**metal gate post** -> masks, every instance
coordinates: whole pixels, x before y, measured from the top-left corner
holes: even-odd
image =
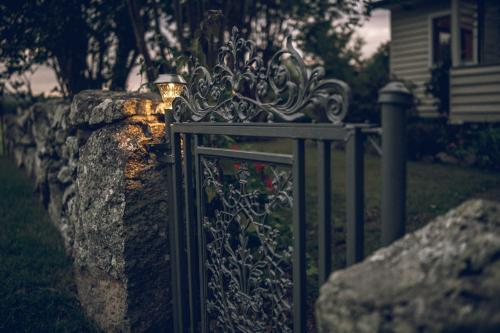
[[[412,95],[402,82],[391,82],[379,91],[379,98],[378,102],[381,104],[382,120],[382,205],[381,209],[382,221],[382,245],[387,246],[397,239],[404,235],[405,231],[406,211],[406,166],[407,144],[406,132],[407,114],[407,110],[412,100]]]
[[[172,135],[171,126],[173,122],[172,109],[167,109],[165,113],[165,143],[168,166],[167,170],[168,194],[168,216],[170,255],[172,311],[172,321],[170,329],[177,333],[187,332],[188,326],[188,318],[187,303],[182,301],[186,299],[186,293],[187,287],[186,282],[181,279],[186,276],[186,268],[185,261],[180,260],[185,257],[182,252],[184,248],[184,244],[183,231],[181,230],[182,210],[182,184],[180,178],[182,174],[181,169],[181,165],[177,163],[180,159],[180,137]]]

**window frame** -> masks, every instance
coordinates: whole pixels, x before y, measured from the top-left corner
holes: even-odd
[[[429,55],[428,64],[429,68],[431,68],[435,65],[434,60],[434,19],[441,17],[448,16],[450,17],[450,36],[452,33],[453,27],[452,25],[451,10],[447,10],[443,11],[435,12],[433,13],[428,15],[428,31]],[[451,39],[450,40],[450,48],[452,48],[453,47]]]

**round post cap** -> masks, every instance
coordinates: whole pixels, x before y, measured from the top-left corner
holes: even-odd
[[[156,80],[155,79],[154,84],[171,83],[175,83],[186,84],[186,82],[181,75],[175,74],[160,74]]]
[[[379,90],[379,96],[378,103],[397,104],[403,104],[407,105],[412,103],[413,96],[403,82],[398,81],[389,82],[386,86]]]

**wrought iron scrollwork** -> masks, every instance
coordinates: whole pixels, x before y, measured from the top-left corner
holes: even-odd
[[[219,206],[212,217],[203,217],[203,227],[207,236],[207,257],[206,262],[208,289],[207,309],[210,331],[239,332],[292,332],[291,298],[292,282],[290,269],[291,265],[292,249],[288,246],[280,245],[279,238],[281,232],[269,224],[269,216],[279,208],[289,209],[292,205],[292,178],[290,170],[285,170],[272,166],[266,166],[272,175],[266,189],[250,188],[249,183],[251,176],[247,163],[241,162],[232,182],[225,183],[221,180],[220,161],[216,159],[201,158],[204,190],[214,193]]]
[[[267,65],[257,51],[254,42],[239,37],[238,29],[233,28],[230,40],[219,49],[218,59],[212,73],[203,66],[196,67],[187,86],[182,95],[174,100],[173,109],[174,119],[179,122],[220,121],[229,122],[294,121],[307,117],[319,122],[342,123],[348,111],[349,95],[349,86],[342,81],[333,79],[324,79],[324,68],[318,67],[308,70],[303,59],[294,47],[290,35],[286,40],[286,47],[273,55]]]

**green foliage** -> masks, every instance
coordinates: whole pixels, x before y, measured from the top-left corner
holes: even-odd
[[[378,97],[378,91],[389,82],[389,42],[379,46],[375,54],[365,62],[363,64],[356,79],[351,82],[351,86],[353,93],[351,113],[351,119],[358,122],[367,121],[374,123],[380,123],[380,111],[377,103]]]
[[[83,89],[124,89],[127,77],[140,54],[144,62],[143,70],[151,83],[159,72],[179,70],[186,62],[178,59],[194,56],[204,65],[213,66],[216,60],[217,51],[233,27],[238,27],[243,36],[254,40],[266,59],[280,47],[285,36],[293,32],[299,32],[298,41],[313,51],[309,38],[324,42],[323,35],[335,44],[332,52],[327,44],[322,44],[318,50],[320,58],[329,62],[331,68],[338,67],[347,73],[340,73],[342,78],[350,76],[347,64],[352,57],[347,46],[354,28],[365,13],[358,0],[342,0],[332,4],[330,0],[304,1],[259,0],[227,1],[201,0],[186,1],[128,0],[82,0],[54,1],[50,0],[28,1],[5,0],[0,5],[0,62],[6,67],[0,81],[9,81],[9,86],[18,85],[13,81],[35,70],[40,65],[47,65],[53,69],[58,79],[59,91],[64,95],[71,95]],[[29,91],[29,83],[21,79],[19,83]],[[342,50],[343,54],[337,55],[336,50]]]
[[[11,113],[11,114],[15,113],[17,107],[18,107],[19,103],[19,99],[15,96],[6,94],[4,95],[0,94],[0,115],[3,114]]]
[[[317,63],[321,63],[325,70],[325,77],[334,77],[345,81],[349,83],[354,81],[356,74],[356,70],[355,63],[361,63],[359,47],[351,49],[350,44],[354,31],[347,27],[335,29],[330,21],[323,21],[311,25],[304,31],[303,36],[299,37],[304,41],[302,46],[305,52],[312,55],[313,60]]]
[[[34,70],[40,65],[47,65],[53,69],[58,80],[60,92],[64,95],[71,95],[83,89],[100,89],[107,87],[124,89],[127,76],[135,59],[133,37],[129,27],[127,9],[122,0],[97,1],[89,0],[78,0],[56,1],[47,0],[33,1],[22,1],[8,0],[0,2],[0,61],[5,67],[1,79],[6,80],[21,76]]]
[[[425,85],[426,90],[426,94],[430,95],[436,99],[435,104],[438,110],[441,115],[448,115],[449,111],[449,97],[450,93],[449,88],[449,77],[450,77],[449,73],[451,65],[451,60],[449,59],[437,65],[434,65],[430,70],[431,77],[429,81]]]
[[[500,170],[500,126],[497,124],[466,124],[450,130],[448,143],[445,150],[452,156],[456,158],[465,164],[474,165],[483,168],[496,170]]]
[[[76,289],[73,281],[71,260],[66,256],[62,240],[43,208],[37,201],[33,194],[33,189],[28,179],[22,175],[12,162],[4,158],[0,158],[0,217],[2,230],[0,234],[0,310],[0,332],[98,332],[85,318],[76,296]]]
[[[465,165],[478,167],[486,169],[500,170],[500,126],[496,124],[477,124],[451,125],[447,124],[445,119],[440,120],[434,119],[419,119],[409,124],[408,129],[408,146],[409,158],[414,160],[425,159],[425,158],[432,159],[439,153],[445,153],[452,158],[456,159],[458,163]]]
[[[347,11],[341,13],[334,11],[330,13],[327,9],[324,13],[318,14],[317,18],[304,26],[298,38],[302,48],[313,61],[322,65],[325,69],[325,77],[336,78],[347,82],[351,87],[352,96],[349,116],[347,120],[353,122],[361,122],[366,121],[379,122],[379,112],[377,104],[378,92],[389,80],[389,43],[380,45],[376,53],[366,60],[362,58],[362,48],[366,42],[361,38],[354,38],[354,33],[362,13]],[[342,21],[347,17],[351,20],[346,22]],[[319,10],[325,10],[321,6]]]
[[[416,119],[416,120],[408,124],[407,133],[407,137],[408,157],[412,160],[419,160],[426,157],[433,156],[440,152],[444,151],[447,141],[447,126],[443,120],[433,119]]]
[[[279,0],[209,1],[204,0],[182,2],[174,1],[169,10],[180,14],[170,18],[170,23],[185,23],[185,33],[181,34],[176,30],[181,52],[188,51],[192,54],[197,56],[209,66],[213,65],[217,50],[224,40],[224,34],[229,34],[233,26],[238,27],[243,36],[254,40],[263,53],[264,59],[268,59],[275,51],[279,49],[285,36],[293,32],[300,32],[298,39],[307,43],[307,39],[302,33],[326,22],[333,27],[334,23],[340,28],[350,29],[357,24],[359,19],[363,14],[360,2],[355,0],[339,1],[334,4],[327,0],[319,0],[308,2],[293,0],[284,2]]]
[[[422,226],[438,215],[444,213],[469,198],[476,197],[485,191],[492,191],[500,189],[500,173],[468,168],[460,166],[410,161],[408,165],[408,188],[407,209],[408,213],[407,226],[410,231]],[[333,209],[334,233],[334,239],[339,246],[334,257],[336,268],[341,268],[345,263],[343,240],[345,236],[345,195],[346,183],[345,170],[346,164],[344,152],[334,149],[332,156],[332,181],[333,195],[331,203]],[[371,228],[364,245],[368,254],[379,247],[379,238],[369,238],[370,232],[376,236],[380,229],[380,199],[381,192],[380,159],[377,155],[365,154],[365,188],[366,208],[365,212],[366,228]],[[306,201],[308,230],[316,230],[317,212],[317,160],[316,149],[308,148],[306,152]],[[278,153],[292,153],[292,146],[288,141],[282,140],[260,142],[246,146],[255,150]],[[311,231],[307,237],[308,249],[315,251],[317,239],[315,232]]]
[[[481,166],[490,167],[497,170],[500,170],[500,126],[489,125],[485,125],[485,128],[481,131],[479,131],[477,140],[475,146],[477,154],[478,160],[477,164]]]

